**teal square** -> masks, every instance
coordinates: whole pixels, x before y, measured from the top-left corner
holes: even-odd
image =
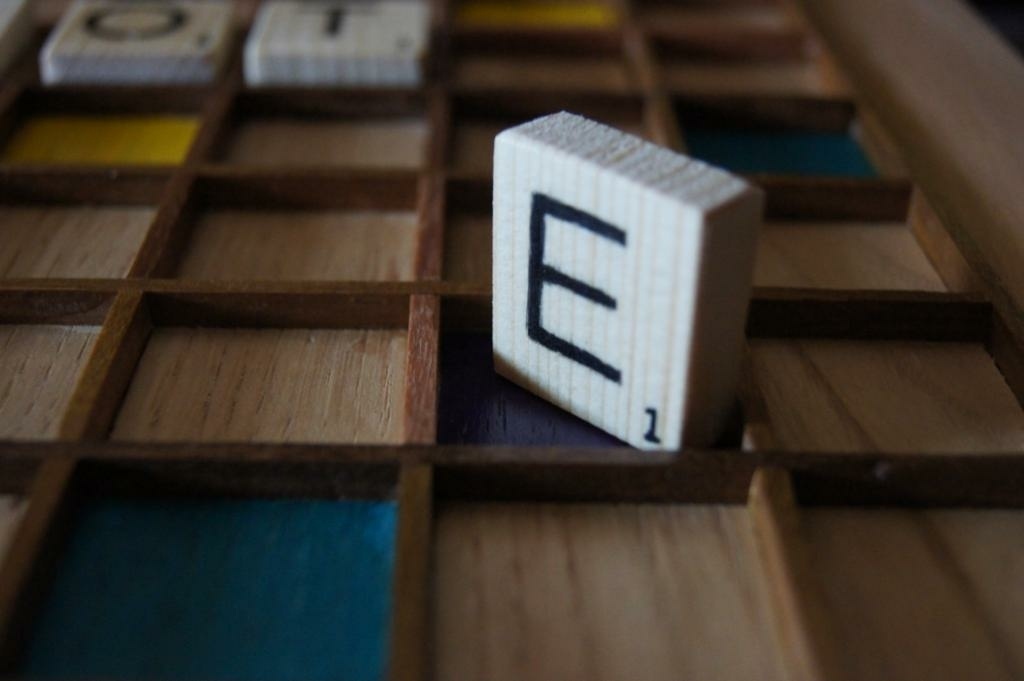
[[[83,505],[30,641],[22,672],[27,678],[288,681],[375,681],[384,677],[387,657],[396,521],[395,504],[388,502],[263,500],[230,501],[98,500]]]
[[[716,166],[741,174],[770,174],[859,178],[876,178],[877,173],[862,149],[850,135],[844,132],[742,129],[695,126],[684,126],[684,132],[690,155]]]

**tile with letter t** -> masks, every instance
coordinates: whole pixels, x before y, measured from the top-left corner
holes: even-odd
[[[32,32],[32,18],[28,0],[0,0],[0,74],[4,73],[12,65],[31,38]]]
[[[43,81],[48,84],[175,84],[208,83],[215,79],[227,56],[232,5],[222,0],[141,0],[129,3],[110,0],[77,0],[66,13],[47,41],[40,55],[40,68]]]
[[[493,337],[496,368],[506,377],[636,447],[658,449],[711,445],[725,425],[734,406],[757,237],[763,206],[763,194],[740,178],[590,120],[563,111],[502,132],[495,141]]]
[[[245,47],[245,77],[248,84],[254,86],[413,86],[422,82],[422,63],[427,43],[429,14],[426,2],[411,0],[385,0],[377,2],[353,1],[334,1],[315,3],[295,1],[270,1],[262,7]]]

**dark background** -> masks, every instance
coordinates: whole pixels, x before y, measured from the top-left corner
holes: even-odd
[[[972,4],[987,18],[989,22],[1007,38],[1016,48],[1019,53],[1024,54],[1024,0],[973,0]]]

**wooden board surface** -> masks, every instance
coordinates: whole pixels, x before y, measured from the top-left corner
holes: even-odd
[[[152,208],[121,206],[12,206],[0,206],[0,277],[20,278],[39,277],[74,278],[118,278],[127,274],[155,213]]]
[[[402,398],[404,391],[406,337],[404,331],[194,329],[170,328],[156,330],[149,341],[114,427],[113,438],[131,440],[157,440],[336,442],[400,442],[402,437]]]
[[[809,544],[812,568],[823,587],[825,603],[840,639],[841,660],[851,679],[934,680],[976,679],[982,681],[1018,679],[1024,672],[1024,631],[1019,614],[1024,606],[1024,589],[1020,577],[1024,555],[1024,515],[1017,511],[950,511],[934,512],[835,510],[814,510],[803,513],[803,529]]]
[[[468,679],[597,680],[626,679],[636,681],[689,679],[785,679],[780,651],[768,618],[765,591],[758,572],[749,519],[743,507],[460,505],[440,509],[435,554],[435,644],[437,681]]]
[[[51,438],[57,435],[61,417],[98,333],[95,327],[33,325],[1,325],[0,330],[0,438],[26,439]]]
[[[948,343],[759,340],[751,343],[753,370],[763,393],[779,445],[786,449],[812,451],[969,452],[1019,451],[1024,445],[1024,414],[992,360],[981,345]]]
[[[853,4],[844,0],[803,0],[800,4],[811,19],[904,152],[909,168],[974,264],[1012,308],[1015,325],[1024,329],[1024,229],[1024,198],[1020,191],[1020,179],[1024,174],[1024,137],[1020,133],[1020,121],[1024,119],[1024,61],[961,0],[867,0]]]
[[[214,210],[199,217],[177,276],[190,279],[309,280],[405,281],[412,280],[417,242],[417,215],[412,212],[383,212]]]
[[[770,286],[845,289],[900,289],[930,291],[944,291],[945,287],[906,225],[899,223],[840,223],[789,222],[766,224],[760,233],[758,258],[754,276],[755,285]]]

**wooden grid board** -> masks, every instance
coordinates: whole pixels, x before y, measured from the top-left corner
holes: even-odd
[[[378,91],[245,89],[238,58],[252,7],[240,2],[232,66],[215,86],[147,89],[42,87],[34,58],[55,13],[43,16],[36,43],[0,90],[0,144],[7,148],[39,117],[171,116],[194,124],[179,163],[133,159],[101,165],[4,156],[0,170],[0,485],[5,553],[0,579],[0,662],[9,676],[33,671],[33,642],[72,542],[97,500],[345,499],[387,501],[394,506],[393,564],[383,650],[390,679],[662,679],[1017,678],[1023,676],[1019,539],[1024,497],[1024,345],[985,258],[962,244],[928,173],[912,172],[911,152],[873,107],[884,99],[854,88],[829,45],[796,5],[764,1],[615,3],[621,21],[599,29],[474,28],[461,23],[458,4],[434,1],[429,81],[422,89]],[[795,132],[810,135],[839,155],[863,148],[872,173],[833,163],[822,171],[777,168],[777,159],[731,157],[768,192],[767,221],[759,253],[737,423],[714,450],[655,454],[634,452],[494,377],[490,361],[490,139],[507,125],[562,108],[583,113],[681,151],[718,150],[724,126],[748,149]]]

